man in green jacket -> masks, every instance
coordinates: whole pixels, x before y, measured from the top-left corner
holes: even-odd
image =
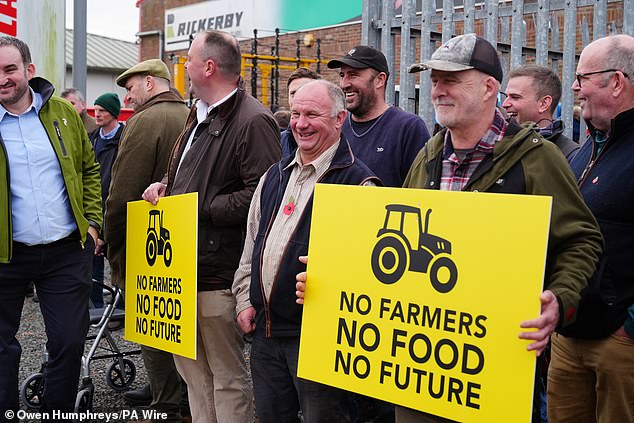
[[[18,420],[14,413],[19,409],[18,392],[18,372],[22,346],[16,338],[28,282],[35,281],[47,335],[48,362],[44,372],[44,391],[41,397],[42,411],[53,417],[52,410],[67,412],[74,410],[84,344],[89,324],[88,304],[94,248],[102,218],[99,168],[81,119],[70,103],[53,95],[54,88],[48,81],[34,76],[35,70],[27,44],[16,38],[5,36],[0,38],[0,332],[0,421]]]
[[[418,154],[404,183],[404,187],[461,191],[477,191],[551,196],[553,200],[544,286],[546,290],[540,295],[541,313],[538,318],[520,323],[520,327],[529,330],[521,333],[518,337],[534,341],[526,347],[539,356],[546,346],[553,331],[574,321],[581,291],[594,271],[602,248],[602,238],[596,222],[577,189],[574,177],[564,157],[555,145],[546,141],[530,127],[522,127],[512,122],[507,122],[496,107],[497,97],[502,79],[502,70],[496,50],[488,41],[472,33],[450,39],[434,53],[429,61],[410,67],[410,72],[431,70],[431,96],[438,122],[446,128],[434,136]],[[437,417],[397,406],[397,423],[413,422],[444,421]],[[478,218],[496,218],[493,216],[478,216]]]

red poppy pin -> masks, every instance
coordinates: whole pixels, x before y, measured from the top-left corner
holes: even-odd
[[[284,206],[283,211],[284,214],[288,216],[289,216],[294,212],[295,208],[295,203],[294,198],[295,197],[291,196],[288,203]]]

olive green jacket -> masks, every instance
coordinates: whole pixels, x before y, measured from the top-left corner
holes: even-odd
[[[165,175],[172,148],[183,128],[189,111],[181,97],[170,91],[165,91],[154,96],[136,110],[128,120],[121,136],[118,155],[113,165],[110,189],[105,208],[103,239],[108,243],[107,257],[112,271],[112,283],[120,288],[125,288],[126,257],[127,202],[141,200],[144,191],[150,184],[161,180]]]
[[[58,159],[72,210],[82,240],[85,239],[90,223],[100,229],[102,217],[100,177],[99,165],[96,160],[84,126],[77,112],[69,102],[53,95],[54,87],[45,79],[37,77],[28,81],[31,88],[42,96],[43,103],[39,116]],[[12,256],[12,221],[10,179],[21,175],[10,175],[4,142],[0,135],[0,263],[10,263]]]
[[[547,141],[528,125],[521,127],[510,122],[503,139],[495,145],[492,156],[481,163],[465,187],[465,191],[542,195],[552,196],[552,206],[544,289],[549,289],[557,296],[560,307],[560,326],[568,325],[575,320],[581,291],[594,271],[602,250],[603,240],[596,221],[580,194],[573,174],[565,158],[554,144]],[[413,163],[404,183],[404,187],[439,189],[442,166],[442,154],[446,129],[433,136],[419,153]]]

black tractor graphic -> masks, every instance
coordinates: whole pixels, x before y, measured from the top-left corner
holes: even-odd
[[[447,293],[453,289],[458,279],[457,267],[450,257],[451,253],[451,243],[443,238],[428,233],[429,220],[432,210],[428,209],[425,216],[424,230],[422,227],[421,208],[398,204],[388,204],[386,208],[386,216],[383,228],[378,231],[377,236],[378,240],[372,252],[371,262],[373,273],[379,281],[385,284],[392,284],[400,280],[406,269],[417,272],[428,273],[433,288],[440,293]],[[408,239],[404,230],[406,218],[417,220],[417,231],[418,239]]]
[[[170,236],[169,232],[163,225],[163,211],[155,210],[149,210],[149,222],[147,231],[146,250],[146,257],[147,263],[151,266],[153,266],[158,255],[162,255],[166,267],[170,266],[172,259],[172,247],[170,241],[169,242]]]

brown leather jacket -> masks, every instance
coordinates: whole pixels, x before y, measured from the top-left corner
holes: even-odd
[[[237,92],[210,114],[197,130],[198,134],[184,158],[179,170],[176,174],[187,140],[196,126],[196,107],[192,108],[184,130],[173,149],[168,168],[167,182],[167,196],[197,191],[199,196],[198,273],[198,290],[227,289],[231,287],[234,273],[238,266],[243,244],[246,220],[251,199],[260,178],[269,167],[280,159],[281,153],[278,127],[272,115],[259,101],[247,94],[241,83]]]

